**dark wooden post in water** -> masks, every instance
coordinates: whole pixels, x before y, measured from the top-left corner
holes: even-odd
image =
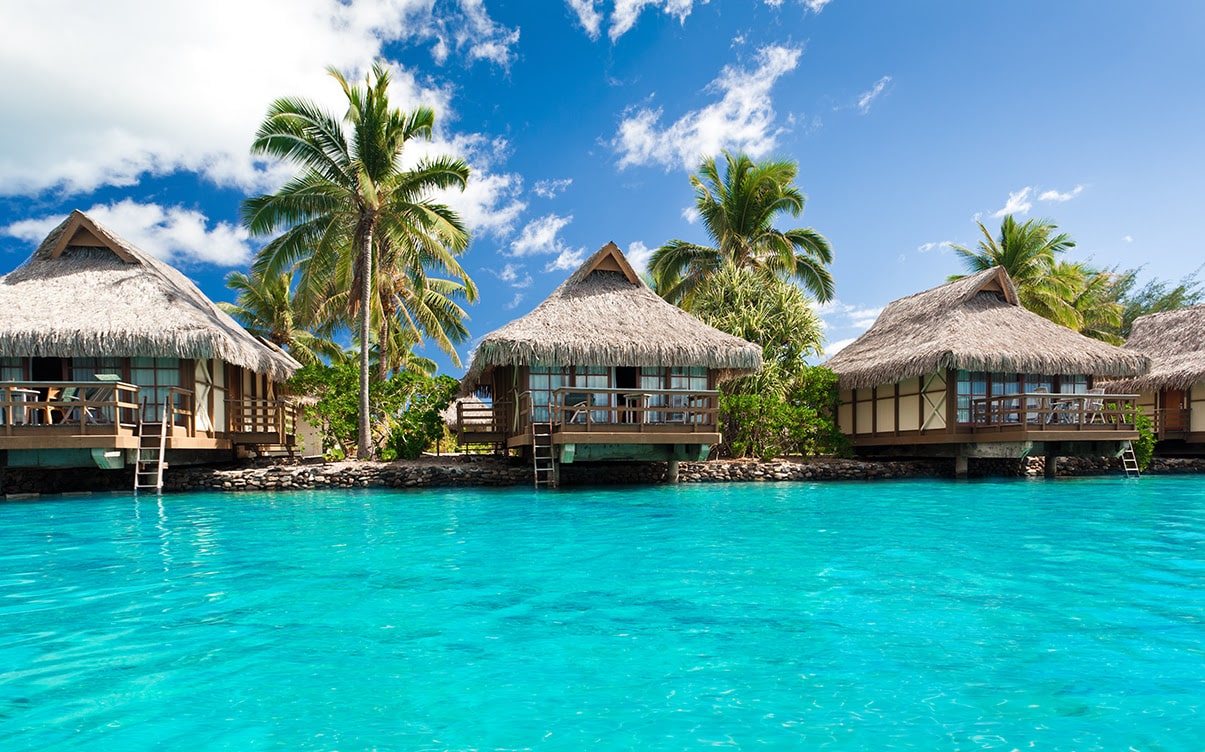
[[[679,481],[679,460],[675,459],[670,459],[667,464],[666,482],[669,484],[677,484]]]
[[[955,468],[955,475],[956,479],[966,479],[968,476],[968,458],[964,455],[960,454],[954,458]]]
[[[1044,478],[1056,478],[1058,457],[1053,455],[1046,455],[1044,458]]]

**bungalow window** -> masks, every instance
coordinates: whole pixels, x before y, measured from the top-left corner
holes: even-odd
[[[133,357],[131,361],[130,376],[132,383],[140,387],[139,398],[144,405],[143,419],[149,421],[160,421],[162,417],[162,409],[164,402],[169,396],[171,388],[180,386],[180,361],[176,358]]]
[[[0,359],[0,381],[21,381],[25,380],[24,374],[23,359],[19,358],[6,357]]]
[[[604,391],[600,393],[591,390],[606,390],[610,387],[609,374],[609,369],[603,366],[579,366],[574,369],[573,386],[580,387],[589,394],[588,401],[591,406],[610,407],[610,394]],[[605,423],[608,419],[608,410],[593,410],[590,417],[592,423]]]
[[[564,372],[559,368],[532,365],[529,370],[529,388],[531,400],[531,421],[536,422],[548,422],[552,419],[550,407],[554,390],[561,388],[564,383]]]
[[[957,374],[956,393],[957,422],[963,425],[986,418],[986,413],[981,411],[972,417],[972,399],[987,396],[998,396],[1026,392],[1030,393],[1042,390],[1061,393],[1085,393],[1088,388],[1088,377],[1082,374],[1057,376],[1030,374],[971,372],[959,370]],[[1018,408],[1020,404],[1004,405],[1006,410]]]
[[[94,379],[97,374],[113,374],[120,377],[122,373],[122,366],[121,359],[108,357],[102,358],[74,358],[71,363],[71,379],[75,381],[89,381]]]
[[[651,393],[647,404],[649,408],[660,408],[666,406],[666,395],[652,393],[665,388],[665,369],[660,367],[652,367],[646,366],[641,368],[640,385],[641,389]],[[665,413],[658,411],[646,413],[646,422],[653,423],[662,423],[665,419]]]
[[[706,391],[708,386],[707,369],[703,367],[677,367],[671,368],[669,377],[670,389],[685,392],[681,394],[670,394],[669,399],[669,407],[681,410],[690,404],[691,393]],[[686,412],[670,412],[667,420],[674,422],[684,422],[688,419]]]

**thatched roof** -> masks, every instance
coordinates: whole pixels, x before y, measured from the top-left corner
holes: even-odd
[[[1205,382],[1205,304],[1139,317],[1134,321],[1129,340],[1124,344],[1125,349],[1145,354],[1150,358],[1151,366],[1147,374],[1131,379],[1120,380],[1110,386],[1133,391],[1154,391],[1167,388],[1188,390],[1195,383]]]
[[[0,357],[171,357],[195,359],[216,358],[283,381],[300,366],[289,354],[252,336],[211,301],[182,273],[130,244],[77,210],[61,223],[23,264],[0,280]]]
[[[996,267],[890,303],[867,332],[824,363],[838,374],[840,388],[865,388],[950,369],[1055,375],[1062,374],[1086,374],[1108,377],[1132,376],[1145,373],[1149,364],[1146,356],[1094,340],[1021,308],[1012,281],[1001,267]]]
[[[720,379],[753,372],[761,368],[761,351],[758,346],[707,325],[681,309],[661,299],[638,276],[615,244],[609,242],[589,259],[532,312],[483,337],[461,384],[471,390],[493,366],[538,364],[554,366],[577,365],[616,366],[703,366],[720,371]]]

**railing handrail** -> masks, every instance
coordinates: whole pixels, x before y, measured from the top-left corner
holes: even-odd
[[[969,421],[963,424],[975,428],[1026,427],[1033,430],[1060,430],[1073,426],[1078,430],[1093,426],[1108,430],[1134,426],[1133,416],[1139,409],[1137,405],[1138,394],[1096,392],[1013,392],[1008,394],[970,396],[968,400],[970,410]]]

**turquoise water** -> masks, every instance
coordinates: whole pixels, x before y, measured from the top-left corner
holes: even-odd
[[[0,503],[0,750],[292,749],[507,750],[639,749],[1199,750],[1205,747],[1205,478],[1123,480],[741,484],[534,493],[524,490],[175,495],[157,499],[104,496]]]

